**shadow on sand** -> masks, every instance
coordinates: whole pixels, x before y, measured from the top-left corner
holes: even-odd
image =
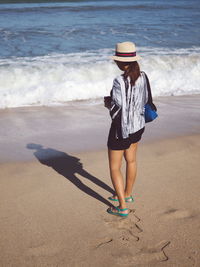
[[[39,162],[52,168],[71,182],[81,190],[92,197],[93,197],[100,201],[109,206],[113,206],[109,201],[104,198],[92,189],[85,185],[75,174],[78,174],[87,179],[106,190],[113,195],[115,193],[113,189],[103,182],[89,173],[84,169],[82,164],[79,158],[75,157],[63,152],[50,148],[43,148],[42,145],[30,143],[26,145],[28,149],[35,150],[34,155],[39,161]]]

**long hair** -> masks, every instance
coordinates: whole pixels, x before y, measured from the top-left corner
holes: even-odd
[[[134,86],[136,81],[140,75],[140,69],[139,65],[137,61],[133,61],[135,62],[129,62],[128,64],[128,68],[125,70],[123,75],[125,80],[127,80],[128,77],[130,77],[130,80],[131,86]],[[127,66],[127,63],[126,64]]]

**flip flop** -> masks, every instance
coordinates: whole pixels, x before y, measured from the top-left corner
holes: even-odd
[[[107,212],[110,214],[119,216],[123,217],[127,217],[129,214],[130,213],[124,214],[126,213],[119,213],[122,211],[128,210],[128,208],[120,209],[118,206],[114,208],[119,212],[116,212],[112,211],[111,207],[107,209]]]
[[[133,196],[129,196],[131,197],[126,197],[125,200],[125,202],[129,203],[134,202],[134,200]],[[115,197],[114,199],[112,195],[111,197],[108,197],[109,200],[114,201],[118,201],[118,197],[117,200]]]

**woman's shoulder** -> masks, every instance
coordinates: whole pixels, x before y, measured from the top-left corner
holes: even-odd
[[[140,74],[144,76],[146,76],[148,75],[144,72],[146,71],[140,71]]]
[[[122,81],[123,81],[123,76],[122,75],[118,75],[114,78],[113,82],[113,86],[116,87],[120,86]]]
[[[140,71],[141,75],[148,80],[149,80],[148,76],[145,71]]]
[[[146,72],[142,71],[140,71],[140,75],[141,79],[144,83],[148,82],[149,80],[147,75]]]
[[[123,75],[121,74],[119,75],[117,75],[114,79],[114,81],[119,82],[123,80]]]

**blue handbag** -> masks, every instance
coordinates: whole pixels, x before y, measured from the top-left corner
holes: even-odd
[[[146,105],[145,106],[145,115],[144,113],[145,118],[145,122],[147,123],[152,121],[158,117],[157,110],[156,106],[153,103],[152,95],[149,80],[146,74],[143,72],[145,76],[147,84],[148,96],[148,101]]]
[[[145,107],[145,122],[147,123],[152,121],[158,117],[158,116],[157,112],[153,109],[152,108],[150,104],[146,104]]]

